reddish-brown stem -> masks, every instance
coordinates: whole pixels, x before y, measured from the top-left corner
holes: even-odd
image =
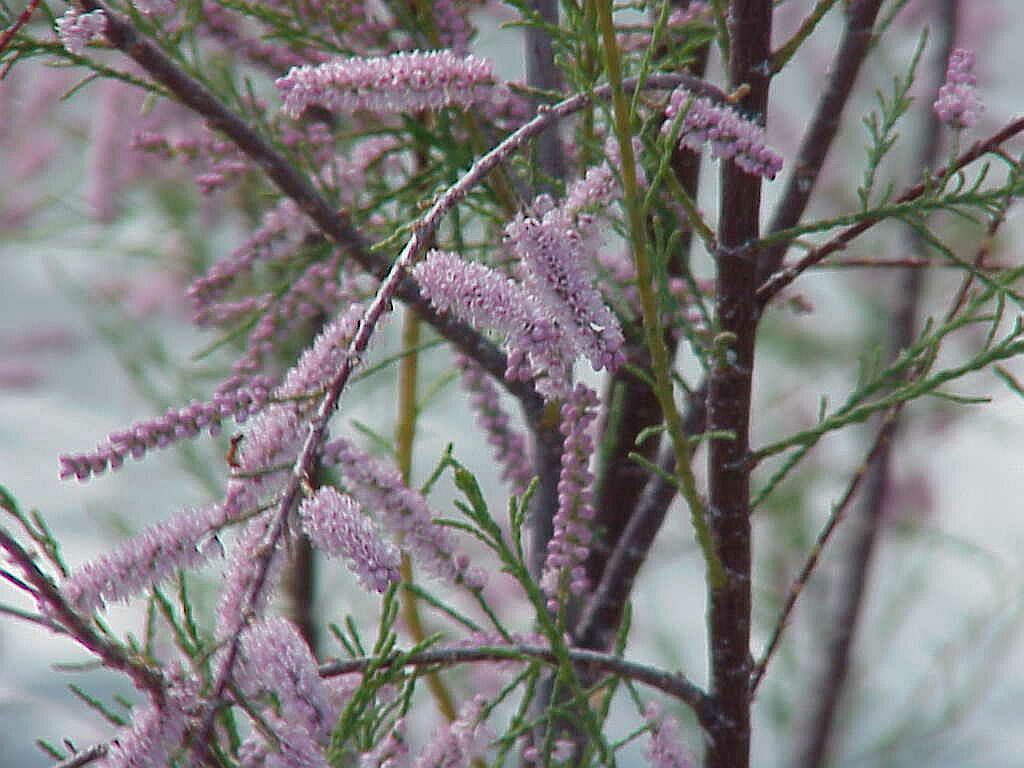
[[[708,456],[708,517],[716,552],[725,572],[725,583],[709,590],[709,632],[711,695],[722,718],[711,727],[706,759],[707,768],[748,768],[750,757],[750,693],[751,554],[749,436],[751,389],[758,310],[756,286],[758,252],[753,245],[758,238],[761,201],[761,178],[747,174],[732,163],[723,163],[721,170],[720,222],[718,231],[716,309],[720,344],[709,379],[707,406],[708,430],[730,433],[733,438],[712,440]],[[732,0],[729,13],[730,45],[730,87],[750,86],[739,107],[759,120],[766,114],[770,76],[770,41],[773,6],[771,0]]]
[[[10,27],[4,30],[0,35],[0,53],[2,53],[18,31],[28,23],[39,4],[41,0],[31,0]]]

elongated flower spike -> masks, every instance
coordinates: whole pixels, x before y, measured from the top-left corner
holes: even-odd
[[[671,94],[665,114],[668,119],[663,127],[665,131],[671,130],[675,118],[681,110],[685,110],[681,122],[679,134],[679,146],[698,152],[705,143],[710,143],[712,156],[720,159],[730,160],[747,173],[773,179],[782,168],[783,160],[779,154],[767,146],[764,129],[756,123],[743,117],[732,108],[719,105],[705,97],[697,97],[685,88],[679,88]]]
[[[453,106],[469,107],[490,98],[495,84],[493,69],[489,61],[472,55],[458,56],[449,50],[428,52],[402,52],[383,57],[336,59],[320,65],[296,67],[275,82],[284,103],[283,110],[289,117],[297,118],[309,107],[314,105],[338,112],[350,113],[362,111],[380,114],[407,114]]]

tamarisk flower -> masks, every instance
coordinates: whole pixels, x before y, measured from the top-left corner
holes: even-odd
[[[314,546],[330,555],[341,555],[346,558],[350,570],[356,574],[363,588],[381,593],[385,592],[390,584],[400,579],[399,567],[401,560],[400,552],[392,543],[382,539],[370,519],[361,512],[356,501],[331,486],[323,486],[300,506],[299,515],[303,528]]]
[[[90,475],[102,473],[107,469],[119,469],[127,457],[141,459],[147,451],[168,446],[177,441],[196,436],[205,431],[213,435],[219,434],[224,419],[230,418],[240,424],[265,406],[269,399],[270,381],[264,377],[254,377],[244,386],[229,392],[218,393],[208,402],[195,401],[182,408],[170,408],[159,418],[135,423],[126,429],[113,432],[90,453],[66,454],[59,457],[61,480],[72,476],[85,481]]]
[[[454,253],[432,250],[412,271],[425,295],[438,310],[447,311],[477,327],[494,330],[506,335],[505,345],[508,352],[506,376],[508,380],[526,380],[536,377],[537,390],[546,397],[560,397],[568,391],[571,368],[576,353],[561,328],[551,320],[539,299],[514,280],[485,265],[466,261]]]
[[[406,768],[410,765],[408,744],[405,738],[405,719],[399,719],[386,733],[371,750],[363,753],[360,757],[359,768]]]
[[[470,394],[470,403],[477,414],[477,422],[487,436],[487,440],[494,450],[495,458],[502,467],[501,478],[509,482],[515,494],[523,494],[534,474],[523,435],[511,428],[508,415],[501,409],[498,391],[482,368],[469,357],[459,354],[456,358],[456,364],[460,371],[463,386]]]
[[[492,731],[481,719],[483,707],[486,702],[481,696],[476,696],[462,707],[456,720],[440,728],[422,751],[413,764],[413,768],[468,768],[473,760],[483,757],[488,743],[494,736]]]
[[[339,438],[326,444],[322,451],[321,460],[324,465],[338,467],[344,479],[347,489],[366,511],[378,517],[385,528],[400,539],[401,546],[431,575],[456,584],[462,584],[471,589],[482,589],[486,581],[486,575],[481,569],[471,566],[468,557],[456,551],[455,537],[449,529],[434,522],[434,515],[423,496],[406,485],[397,469],[388,466],[359,450],[346,440]]]
[[[104,10],[98,10],[87,13],[82,13],[72,7],[64,13],[56,22],[55,26],[58,37],[66,50],[75,55],[81,55],[88,43],[101,37],[106,29],[107,20]]]
[[[240,639],[238,660],[234,672],[235,681],[246,696],[254,697],[267,693],[273,694],[278,704],[283,721],[302,728],[317,741],[328,739],[339,710],[324,680],[320,677],[317,662],[306,642],[292,623],[282,617],[272,617],[254,623],[244,629]]]
[[[680,146],[695,152],[700,151],[704,143],[710,142],[712,155],[716,158],[730,160],[747,173],[773,179],[782,168],[783,160],[779,154],[767,146],[764,129],[756,123],[743,117],[732,108],[717,104],[707,97],[697,97],[685,88],[678,88],[671,94],[665,114],[668,119],[663,127],[665,131],[671,130],[675,117],[685,109],[680,125],[679,142]]]
[[[645,755],[651,768],[694,768],[695,764],[680,735],[678,725],[672,718],[663,715],[656,703],[650,702],[645,709],[644,717],[650,727],[649,740]]]
[[[556,206],[549,197],[542,195],[534,203],[535,216],[519,216],[506,227],[506,237],[512,250],[524,266],[526,288],[541,300],[546,310],[568,337],[576,353],[587,357],[595,371],[604,369],[613,371],[626,360],[622,349],[624,338],[618,320],[604,302],[597,288],[593,265],[596,249],[568,209]]]
[[[189,679],[181,684],[173,684],[168,687],[160,704],[151,701],[147,705],[134,709],[131,724],[120,731],[110,744],[107,753],[94,764],[99,768],[142,768],[146,766],[157,766],[170,765],[173,752],[182,742],[189,724],[188,711],[194,707],[197,694],[197,687],[194,680]]]
[[[131,597],[170,578],[180,569],[196,569],[212,558],[221,556],[223,551],[215,535],[217,530],[229,522],[226,512],[220,505],[193,510],[188,510],[145,529],[107,554],[76,569],[62,582],[60,589],[67,602],[82,614],[90,614],[111,602],[126,601]]]
[[[975,62],[975,54],[970,50],[958,48],[951,52],[948,62],[945,81],[939,90],[937,98],[933,105],[933,110],[942,123],[958,131],[975,126],[980,115],[984,108],[976,90],[977,78],[972,72]]]
[[[468,107],[490,98],[495,80],[491,62],[473,55],[459,56],[447,50],[429,52],[403,52],[381,57],[337,59],[319,65],[295,67],[274,83],[284,102],[283,111],[291,117],[298,118],[308,106],[317,105],[328,109],[347,113],[365,111],[381,114],[406,114],[452,106]]]
[[[560,428],[564,441],[559,481],[557,486],[559,506],[553,521],[554,530],[547,547],[547,553],[540,581],[541,588],[548,597],[548,609],[554,612],[567,595],[565,590],[577,596],[587,590],[589,585],[583,564],[588,556],[592,537],[591,522],[596,514],[592,504],[593,476],[588,467],[594,444],[588,431],[596,417],[597,395],[582,383],[578,383],[570,398],[562,405]]]

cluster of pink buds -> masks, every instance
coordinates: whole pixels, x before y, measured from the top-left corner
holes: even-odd
[[[937,98],[933,105],[934,112],[942,123],[956,130],[961,130],[975,126],[984,107],[976,91],[977,78],[972,72],[975,61],[975,53],[965,49],[954,49],[949,58],[945,81],[939,90]]]

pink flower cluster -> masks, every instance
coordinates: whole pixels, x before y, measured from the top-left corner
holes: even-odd
[[[495,737],[492,731],[482,720],[483,710],[486,701],[480,696],[476,696],[465,704],[454,721],[440,728],[421,752],[413,764],[413,768],[437,768],[442,766],[453,768],[469,767],[472,762],[481,758],[485,755],[488,743]]]
[[[205,431],[213,435],[219,434],[223,420],[230,418],[240,423],[263,408],[269,400],[269,380],[264,377],[251,379],[247,386],[217,395],[209,402],[193,402],[185,407],[168,409],[163,416],[152,420],[139,422],[126,429],[112,433],[93,452],[78,454],[66,454],[59,457],[61,479],[73,477],[82,480],[109,469],[119,469],[128,456],[139,460],[147,451],[165,447],[180,440],[193,437]]]
[[[569,400],[562,405],[560,428],[564,441],[559,482],[557,486],[559,507],[554,519],[554,531],[547,547],[547,553],[540,581],[541,588],[548,597],[548,609],[554,613],[569,594],[580,595],[590,587],[583,563],[589,555],[592,533],[591,525],[595,515],[592,500],[593,475],[589,468],[589,460],[593,453],[593,442],[589,431],[597,415],[598,398],[594,392],[583,384],[578,383]]]
[[[145,766],[170,765],[174,750],[181,744],[189,724],[189,712],[195,705],[198,692],[193,681],[189,678],[181,685],[172,685],[166,691],[161,707],[151,702],[141,707],[134,708],[131,725],[121,730],[110,743],[108,753],[96,763],[97,768],[138,768]]]
[[[296,67],[277,80],[275,84],[284,102],[283,111],[296,119],[311,105],[347,113],[365,111],[380,114],[407,114],[453,106],[467,107],[490,98],[495,79],[491,63],[487,60],[470,55],[460,56],[446,50],[430,52],[403,52],[381,57],[337,59],[319,65]]]
[[[695,768],[695,763],[680,735],[678,725],[672,718],[663,715],[657,704],[652,702],[645,708],[644,717],[650,727],[650,736],[645,755],[651,768]]]
[[[730,160],[747,173],[773,179],[782,168],[783,160],[779,154],[766,145],[765,132],[761,126],[743,117],[731,108],[717,104],[707,97],[697,97],[685,88],[678,88],[671,94],[665,114],[668,119],[663,130],[670,130],[677,115],[682,112],[679,137],[679,145],[698,153],[705,143],[710,143],[712,155],[716,158]]]
[[[501,478],[509,482],[514,493],[523,494],[534,475],[524,436],[510,427],[508,415],[501,409],[498,391],[484,371],[472,359],[460,354],[456,358],[456,364],[461,373],[463,387],[470,393],[470,404],[477,414],[477,422],[487,436],[487,440],[494,450],[495,458],[502,467]]]
[[[549,317],[539,299],[514,280],[483,264],[465,261],[455,253],[433,250],[412,271],[425,295],[438,310],[450,312],[479,328],[491,329],[505,334],[508,354],[506,378],[513,381],[535,378],[538,391],[546,397],[559,397],[568,390],[571,368],[575,353],[562,330]]]
[[[365,510],[378,517],[385,528],[401,540],[401,544],[427,573],[451,583],[464,585],[470,589],[482,589],[486,582],[486,572],[471,565],[468,557],[456,551],[455,538],[450,529],[435,522],[433,513],[422,495],[405,484],[398,470],[359,450],[346,440],[338,438],[324,446],[321,459],[324,466],[338,466],[343,477],[347,490]]]
[[[970,50],[958,48],[951,52],[947,67],[945,83],[940,87],[933,109],[941,122],[955,130],[961,130],[975,126],[983,109],[983,105],[976,91],[977,78],[972,72],[975,62],[975,54]]]
[[[315,547],[330,555],[340,555],[346,558],[349,568],[358,578],[361,585],[368,590],[383,593],[391,584],[399,580],[400,552],[394,544],[383,539],[369,518],[363,514],[355,500],[330,486],[323,486],[300,506],[299,515],[303,528]]]
[[[524,282],[527,289],[540,299],[546,311],[564,333],[575,353],[588,358],[594,370],[615,370],[626,360],[622,349],[624,338],[618,320],[607,306],[597,288],[594,270],[597,248],[591,227],[579,227],[574,214],[564,206],[558,207],[548,196],[541,196],[534,202],[534,216],[519,216],[506,227],[506,238],[512,250],[524,268]]]
[[[222,556],[223,550],[215,535],[217,530],[229,522],[227,513],[220,505],[183,512],[168,520],[155,524],[123,543],[111,552],[76,569],[63,581],[60,588],[67,602],[80,612],[87,615],[104,608],[111,602],[124,601],[172,577],[180,569],[195,569],[203,565],[211,558]]]
[[[105,12],[100,10],[82,14],[77,9],[71,8],[65,12],[61,18],[57,20],[55,25],[57,34],[66,50],[75,55],[81,55],[90,42],[101,37],[105,31],[107,22]]]
[[[594,369],[614,371],[626,359],[622,350],[625,341],[619,321],[605,303],[597,285],[595,266],[599,250],[598,231],[593,218],[586,210],[609,204],[617,186],[612,168],[606,163],[589,170],[583,179],[573,183],[562,206],[543,194],[535,200],[530,214],[520,215],[506,227],[506,239],[514,256],[518,257],[521,283],[488,266],[465,261],[456,254],[433,250],[412,271],[425,295],[438,310],[451,312],[471,324],[504,333],[508,355],[507,380],[535,379],[538,391],[545,397],[558,398],[569,394],[572,364],[577,357],[586,356]]]

